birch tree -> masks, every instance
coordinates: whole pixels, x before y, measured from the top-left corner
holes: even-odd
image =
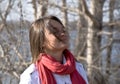
[[[105,0],[92,0],[90,1],[90,5],[88,6],[90,6],[89,11],[85,0],[81,0],[82,12],[83,12],[88,24],[87,37],[87,54],[86,52],[87,58],[87,63],[88,65],[87,72],[90,78],[90,84],[95,84],[96,81],[97,84],[104,83],[104,79],[102,79],[102,74],[101,77],[95,80],[93,79],[97,77],[95,76],[98,76],[97,74],[100,76],[101,73],[99,71],[98,69],[98,71],[99,73],[95,73],[94,73],[93,69],[95,65],[95,67],[101,66],[100,65],[99,59],[96,61],[95,62],[94,64],[94,59],[95,60],[97,59],[95,58],[99,58],[98,57],[100,53],[99,51],[100,51],[101,36],[98,35],[98,31],[99,33],[102,29],[102,25],[103,11],[103,7]],[[97,75],[95,75],[93,74],[95,74]],[[97,72],[97,69],[96,71]]]
[[[97,57],[95,56],[99,56],[98,54],[100,49],[99,49],[100,47],[101,37],[96,34],[102,30],[102,17],[103,11],[102,13],[103,5],[105,0],[100,1],[102,0],[91,0],[90,7],[90,13],[88,10],[86,6],[86,4],[84,0],[82,0],[83,5],[84,3],[83,10],[87,13],[88,13],[89,16],[85,19],[88,19],[88,27],[87,42],[87,57],[88,69],[88,73],[90,77],[92,73],[91,74],[92,70],[91,71],[92,67],[91,69],[93,62],[93,60]]]

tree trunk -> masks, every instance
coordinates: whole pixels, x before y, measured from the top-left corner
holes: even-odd
[[[63,23],[66,28],[68,24],[67,21],[68,23],[67,11],[66,9],[62,9],[63,15]],[[63,6],[64,7],[66,7],[66,0],[62,0]]]
[[[88,18],[87,17],[88,21],[88,27],[87,42],[87,56],[88,70],[88,75],[91,76],[92,74],[92,68],[91,67],[93,63],[93,61],[99,54],[100,49],[101,37],[96,34],[102,30],[102,18],[103,14],[102,16],[103,12],[102,10],[103,8],[104,0],[91,0],[91,6],[90,11],[94,18],[95,19],[96,19],[99,24],[96,24],[92,19]],[[95,64],[97,64],[96,62]]]
[[[80,56],[84,56],[85,51],[86,49],[86,37],[84,37],[86,33],[85,31],[87,30],[87,23],[85,18],[84,15],[80,15],[79,13],[79,18],[77,22],[77,34],[76,41],[75,48],[74,52],[76,57]],[[78,8],[79,12],[82,11],[81,7],[80,0],[78,2],[79,7]],[[85,42],[83,42],[84,40]]]
[[[47,12],[47,8],[48,0],[39,0],[39,4],[38,8],[37,17],[38,18],[42,16],[45,16]]]
[[[112,45],[107,47],[107,52],[106,65],[106,76],[109,81],[109,78],[111,74],[110,75],[111,62],[111,55],[112,49]],[[114,16],[113,10],[114,11],[115,0],[110,0],[109,7],[109,21],[110,23],[113,22]],[[115,26],[111,25],[109,28],[109,32],[111,33],[108,37],[108,44],[111,40],[112,42],[113,34],[113,27]]]
[[[34,13],[34,18],[37,19],[37,7],[36,0],[32,0],[32,2]]]
[[[0,46],[0,57],[4,57],[4,51],[1,45]]]

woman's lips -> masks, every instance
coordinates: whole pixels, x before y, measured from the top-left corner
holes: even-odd
[[[65,43],[68,42],[69,38],[68,40],[68,36],[62,36],[61,39],[61,41]]]

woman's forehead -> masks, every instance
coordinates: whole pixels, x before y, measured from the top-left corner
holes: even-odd
[[[57,28],[62,27],[64,26],[59,22],[55,20],[50,20],[50,24],[55,27]]]

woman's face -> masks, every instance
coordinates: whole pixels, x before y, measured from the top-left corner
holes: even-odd
[[[58,22],[55,20],[51,20],[50,23],[52,26],[51,28],[54,28],[52,29],[53,31],[48,30],[50,29],[45,28],[45,38],[44,49],[49,50],[63,50],[67,48],[68,48],[69,44],[69,37],[68,33],[63,26],[64,25],[62,25]],[[54,31],[54,35],[53,33]]]

